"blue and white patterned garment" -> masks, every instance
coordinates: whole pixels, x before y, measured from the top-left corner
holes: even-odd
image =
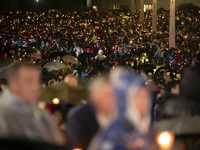
[[[98,135],[99,138],[95,148],[95,150],[152,150],[154,146],[154,136],[149,134],[143,134],[138,131],[133,124],[134,124],[132,120],[127,117],[127,93],[130,88],[132,89],[130,90],[136,91],[140,88],[142,87],[146,87],[146,83],[140,76],[135,74],[123,73],[123,75],[121,75],[115,80],[114,87],[116,92],[118,111],[118,115],[117,120],[113,122],[110,126]]]

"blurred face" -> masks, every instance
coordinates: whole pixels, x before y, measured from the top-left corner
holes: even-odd
[[[176,87],[175,87],[171,89],[171,93],[175,95],[179,95],[180,93],[179,83],[178,85],[177,83]]]
[[[39,85],[40,77],[39,72],[37,68],[33,68],[23,67],[19,70],[18,76],[15,78],[10,80],[10,83],[9,81],[11,91],[18,96],[23,100],[28,103],[31,103],[36,101],[38,97],[38,95],[40,84]]]
[[[52,115],[52,117],[55,123],[59,125],[62,123],[62,119],[63,117],[61,112],[59,111],[55,111]]]
[[[145,115],[149,109],[150,103],[150,94],[148,90],[145,88],[144,87],[140,88],[137,92],[138,93],[130,94],[129,98],[129,102],[131,109],[137,109],[137,111],[140,116],[141,117]]]
[[[94,105],[95,105],[96,111],[105,115],[108,115],[113,112],[115,105],[115,101],[114,90],[111,84],[107,83],[104,83],[100,91],[91,91],[90,96],[91,94],[91,99]]]

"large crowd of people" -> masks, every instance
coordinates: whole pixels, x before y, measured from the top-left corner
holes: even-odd
[[[0,138],[12,138],[44,142],[66,147],[69,150],[78,149],[87,150],[110,150],[157,149],[155,137],[158,132],[167,130],[177,135],[189,133],[198,133],[199,105],[198,85],[200,73],[198,68],[200,64],[200,57],[198,52],[200,48],[199,29],[199,14],[187,11],[176,11],[176,47],[169,47],[169,11],[162,10],[158,11],[157,26],[157,32],[152,32],[152,11],[147,11],[143,22],[139,22],[139,10],[134,13],[118,11],[97,11],[65,13],[53,10],[46,12],[21,12],[21,11],[2,13],[0,17],[0,94]],[[174,148],[192,149],[199,147],[197,139],[196,144],[185,145],[175,141]]]

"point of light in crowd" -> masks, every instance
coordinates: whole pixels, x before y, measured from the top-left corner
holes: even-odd
[[[72,150],[81,150],[83,149],[76,148],[74,149]]]
[[[162,144],[168,144],[170,141],[170,135],[168,133],[164,133],[160,135],[159,139],[159,143]]]
[[[54,98],[52,101],[53,104],[58,105],[60,101],[58,98]]]
[[[43,109],[45,109],[46,105],[46,103],[44,102],[39,102],[38,104],[38,108]]]
[[[158,134],[157,133],[156,140],[157,144],[160,150],[169,150],[173,147],[174,143],[174,139],[175,137],[174,133],[166,131],[162,132]]]

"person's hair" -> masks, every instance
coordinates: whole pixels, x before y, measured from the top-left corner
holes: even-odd
[[[167,83],[165,87],[165,91],[170,92],[171,94],[171,89],[176,87],[178,83],[174,81],[171,81]]]
[[[89,90],[92,91],[100,91],[102,88],[103,84],[108,83],[110,83],[110,81],[108,77],[106,76],[101,76],[97,77],[90,82],[89,86]]]
[[[9,80],[13,78],[16,78],[17,77],[19,72],[21,68],[31,68],[38,69],[39,70],[38,66],[34,64],[30,64],[26,62],[18,62],[8,68],[7,73],[7,79]]]
[[[64,112],[64,111],[61,105],[55,105],[52,109],[51,113],[54,114],[56,112],[60,112],[62,115],[62,122],[64,119],[64,115],[65,117]]]
[[[48,85],[49,87],[53,85],[56,81],[55,79],[51,79],[48,81]]]

